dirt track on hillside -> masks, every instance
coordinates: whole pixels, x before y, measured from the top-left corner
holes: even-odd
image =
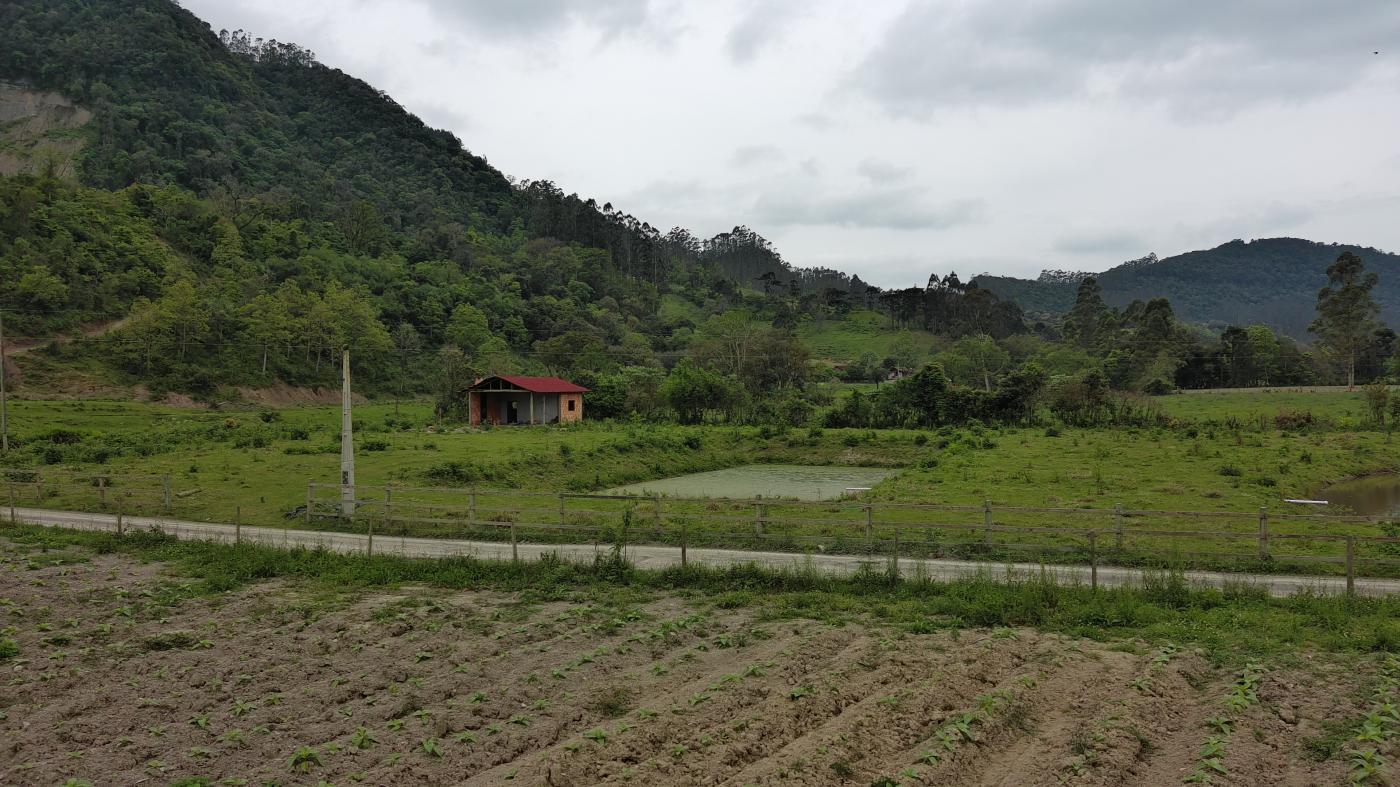
[[[965,630],[906,636],[866,624],[835,626],[807,619],[772,621],[662,595],[605,605],[584,599],[526,600],[515,594],[411,588],[371,595],[320,595],[278,582],[174,604],[162,567],[108,554],[65,565],[6,544],[0,574],[0,604],[20,654],[3,665],[0,778],[5,784],[52,784],[83,777],[97,784],[166,784],[185,777],[275,779],[284,784],[503,784],[869,784],[885,777],[898,784],[1176,784],[1193,769],[1235,670],[1215,667],[1191,650],[1124,642],[1113,646],[1025,630]],[[1360,713],[1377,662],[1349,663],[1300,655],[1305,667],[1269,667],[1253,705],[1237,714],[1216,784],[1341,784],[1347,771],[1340,755],[1318,763],[1308,757],[1303,742]],[[303,745],[306,769],[293,768],[292,759]]]

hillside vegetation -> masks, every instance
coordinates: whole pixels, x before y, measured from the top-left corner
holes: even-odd
[[[1194,251],[1158,260],[1153,256],[1119,265],[1096,275],[1106,303],[1122,308],[1133,301],[1161,297],[1169,299],[1179,318],[1218,330],[1230,325],[1266,324],[1295,339],[1306,340],[1318,290],[1327,283],[1324,272],[1328,264],[1347,251],[1357,254],[1381,279],[1375,294],[1384,322],[1400,324],[1400,256],[1371,248],[1342,244],[1327,244],[1294,238],[1273,238],[1250,241],[1235,240],[1212,249]],[[1029,313],[1066,314],[1073,305],[1078,282],[1050,276],[1032,280],[984,275],[973,280],[981,286],[1016,302]]]
[[[19,122],[0,129],[6,145],[37,116],[23,104],[37,96],[73,111],[63,142],[76,158],[46,161],[0,181],[0,300],[10,335],[33,343],[97,324],[111,332],[24,356],[17,368],[22,384],[39,393],[94,388],[179,392],[210,403],[239,398],[239,388],[336,385],[342,348],[351,350],[358,390],[371,394],[436,393],[439,416],[460,418],[462,385],[477,375],[512,372],[566,375],[592,388],[591,416],[808,425],[832,404],[825,380],[865,383],[897,379],[934,364],[912,382],[843,410],[837,421],[852,426],[1026,419],[1047,390],[1057,412],[1105,412],[1106,388],[1156,391],[1223,384],[1327,382],[1337,378],[1337,356],[1302,349],[1260,324],[1210,339],[1187,327],[1213,297],[1251,304],[1250,295],[1207,283],[1210,260],[1145,260],[1105,273],[1104,298],[1083,300],[1078,318],[1027,319],[1020,306],[978,283],[932,276],[927,286],[883,291],[837,270],[795,268],[759,233],[743,225],[704,240],[679,227],[664,233],[640,218],[544,182],[508,178],[450,133],[429,128],[379,89],[320,63],[303,47],[210,28],[169,0],[40,0],[0,7],[0,71]],[[1315,293],[1335,248],[1300,242],[1274,280]],[[1395,334],[1378,328],[1362,348],[1347,351],[1363,384],[1389,373]],[[1383,317],[1396,280],[1387,257],[1380,268]],[[1133,290],[1107,283],[1156,276]]]

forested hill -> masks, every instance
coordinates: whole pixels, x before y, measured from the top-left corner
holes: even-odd
[[[760,235],[744,226],[705,240],[679,228],[664,233],[638,218],[542,181],[513,181],[446,131],[434,130],[367,83],[324,65],[299,46],[213,30],[171,0],[35,0],[0,4],[0,80],[16,103],[72,103],[71,126],[48,127],[43,116],[0,125],[0,148],[20,175],[0,178],[0,301],[13,334],[44,337],[83,323],[129,317],[109,356],[138,378],[187,389],[274,379],[311,384],[325,377],[331,349],[352,339],[366,350],[421,354],[464,343],[474,367],[557,368],[561,357],[598,366],[654,362],[659,354],[683,351],[704,318],[744,306],[756,291],[786,314],[804,314],[801,298],[831,300],[831,291],[871,298],[863,281],[836,271],[794,268]],[[402,377],[404,369],[382,364],[368,376]],[[63,153],[65,161],[14,160]],[[63,143],[40,149],[47,135]]]
[[[1365,247],[1321,243],[1295,238],[1274,238],[1250,241],[1235,240],[1212,249],[1195,251],[1158,260],[1154,257],[1131,261],[1096,275],[1106,303],[1121,307],[1136,299],[1168,298],[1180,319],[1218,329],[1230,325],[1268,324],[1295,338],[1307,338],[1307,327],[1315,315],[1317,291],[1326,284],[1325,269],[1343,250],[1357,254],[1380,277],[1374,295],[1381,308],[1381,319],[1391,325],[1400,324],[1400,256]],[[981,286],[1014,301],[1030,313],[1064,314],[1073,305],[1078,282],[1065,276],[1043,275],[1038,281],[982,275],[973,280]]]

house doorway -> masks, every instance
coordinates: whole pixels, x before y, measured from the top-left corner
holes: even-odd
[[[507,407],[506,422],[508,424],[516,424],[519,422],[518,403],[514,399],[508,401]]]

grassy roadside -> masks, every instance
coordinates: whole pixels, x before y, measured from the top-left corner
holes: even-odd
[[[219,593],[272,577],[294,580],[326,592],[354,592],[416,583],[456,589],[490,589],[517,592],[531,598],[594,600],[618,595],[680,592],[700,602],[726,608],[747,607],[775,619],[798,617],[821,619],[837,626],[862,618],[906,632],[973,627],[1024,626],[1098,639],[1138,638],[1200,645],[1221,661],[1265,654],[1277,655],[1307,649],[1357,653],[1400,651],[1400,598],[1353,599],[1304,595],[1275,600],[1253,589],[1195,590],[1178,575],[1161,574],[1138,588],[1094,590],[1044,579],[1003,583],[990,577],[945,583],[916,578],[895,580],[879,572],[850,578],[756,568],[639,570],[615,556],[584,565],[552,560],[519,564],[466,558],[434,560],[340,555],[322,551],[184,541],[148,532],[119,535],[0,524],[0,536],[29,549],[33,560],[78,559],[87,552],[117,553],[170,564],[174,572],[194,580],[185,586],[190,594]]]

